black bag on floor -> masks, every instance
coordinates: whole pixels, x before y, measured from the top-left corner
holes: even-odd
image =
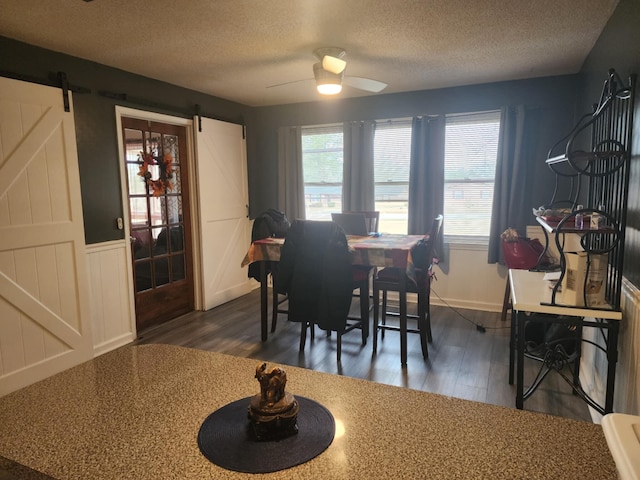
[[[561,350],[569,356],[573,355],[577,349],[577,342],[581,341],[581,330],[576,326],[563,323],[557,323],[529,321],[525,325],[525,333],[526,351],[530,354],[541,357],[549,350]],[[558,319],[562,319],[562,316],[553,316]]]

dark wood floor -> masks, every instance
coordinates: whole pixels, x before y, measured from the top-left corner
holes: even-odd
[[[508,385],[509,327],[501,322],[497,313],[468,310],[453,310],[446,307],[432,306],[433,342],[430,346],[428,361],[423,360],[418,335],[409,333],[408,348],[408,364],[404,370],[400,366],[398,333],[388,331],[383,341],[379,341],[377,355],[372,355],[371,338],[363,348],[359,330],[344,335],[341,365],[336,363],[335,334],[329,338],[319,330],[310,345],[308,338],[304,352],[299,351],[299,323],[288,322],[285,315],[280,315],[276,332],[264,343],[260,339],[259,289],[249,294],[206,312],[193,312],[142,333],[134,344],[160,343],[176,345],[267,361],[272,364],[296,366],[466,399],[515,408],[515,386]],[[591,421],[587,405],[576,396],[572,395],[570,387],[553,372],[525,403],[525,409],[581,420]],[[525,384],[529,384],[537,372],[533,361],[527,360],[525,371]],[[486,332],[479,331],[473,323],[484,325]]]

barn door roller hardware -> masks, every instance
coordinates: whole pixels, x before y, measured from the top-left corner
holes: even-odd
[[[201,132],[202,132],[202,121],[201,108],[199,104],[195,104],[195,115],[197,116],[198,120],[198,131]]]
[[[65,113],[70,111],[70,105],[68,93],[69,93],[69,86],[67,77],[64,72],[58,72],[57,77],[60,84],[60,88],[62,89],[63,101]]]
[[[63,98],[64,108],[66,112],[70,112],[70,105],[68,96],[68,92],[71,91],[75,93],[91,93],[91,89],[70,84],[68,82],[67,75],[63,72],[49,72],[48,79],[39,78],[7,71],[0,71],[0,76],[17,80],[43,85],[62,88],[63,92]]]

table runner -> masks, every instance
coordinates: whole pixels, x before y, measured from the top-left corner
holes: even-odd
[[[424,237],[423,235],[412,235],[384,234],[378,237],[360,236],[347,236],[348,243],[353,265],[367,265],[379,267],[392,267],[405,269],[409,272],[413,270],[413,262],[411,256],[411,247]],[[284,243],[284,238],[266,238],[253,242],[243,260],[241,265],[245,266],[256,261],[279,261],[282,247]]]

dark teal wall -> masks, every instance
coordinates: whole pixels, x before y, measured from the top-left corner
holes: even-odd
[[[589,111],[590,106],[600,98],[602,87],[609,69],[614,68],[625,81],[631,74],[640,75],[640,2],[636,0],[620,0],[618,6],[591,52],[581,70],[581,77],[583,88],[580,98],[583,111]],[[640,287],[640,93],[636,82],[636,94],[634,112],[634,125],[631,152],[631,167],[625,249],[624,276],[635,285]]]
[[[575,112],[577,76],[561,76],[445,89],[363,97],[352,99],[331,99],[325,102],[257,108],[248,123],[250,135],[252,142],[248,145],[252,215],[277,204],[277,129],[281,126],[324,124],[353,120],[399,118],[425,114],[469,112],[499,109],[503,106],[522,104],[539,109],[541,121],[532,158],[539,159],[531,168],[533,190],[531,201],[532,207],[548,203],[551,197],[552,177],[544,161],[549,148],[570,129]]]
[[[16,73],[25,76],[47,79],[49,72],[65,72],[70,83],[90,89],[92,93],[76,93],[73,100],[76,128],[86,242],[95,243],[123,238],[123,231],[116,229],[116,218],[123,216],[120,184],[119,163],[115,115],[115,106],[119,105],[189,118],[193,115],[195,104],[200,104],[203,113],[211,117],[242,124],[250,109],[245,106],[101,65],[0,37],[0,71]],[[100,95],[101,91],[127,94],[131,98],[144,99],[162,107],[143,107],[134,103],[113,100]],[[170,105],[171,110],[161,108]],[[176,115],[176,111],[185,113]]]
[[[540,110],[541,122],[533,158],[538,160],[531,167],[532,190],[531,207],[547,203],[551,196],[552,178],[543,161],[551,145],[570,128],[576,109],[576,76],[564,76],[435,90],[373,96],[350,99],[334,99],[324,102],[252,108],[104,66],[0,37],[0,70],[44,78],[51,72],[65,71],[71,83],[90,88],[92,93],[74,95],[74,103],[87,244],[123,238],[122,232],[116,229],[115,218],[122,216],[115,117],[115,104],[175,115],[174,110],[189,112],[179,116],[190,117],[195,104],[200,104],[204,113],[208,116],[247,125],[247,140],[250,210],[252,216],[277,204],[277,130],[279,126],[333,123],[351,120],[396,118],[438,113],[454,113],[498,109],[505,105],[523,104]],[[104,90],[126,94],[169,106],[173,109],[149,108],[103,97],[97,93]]]

